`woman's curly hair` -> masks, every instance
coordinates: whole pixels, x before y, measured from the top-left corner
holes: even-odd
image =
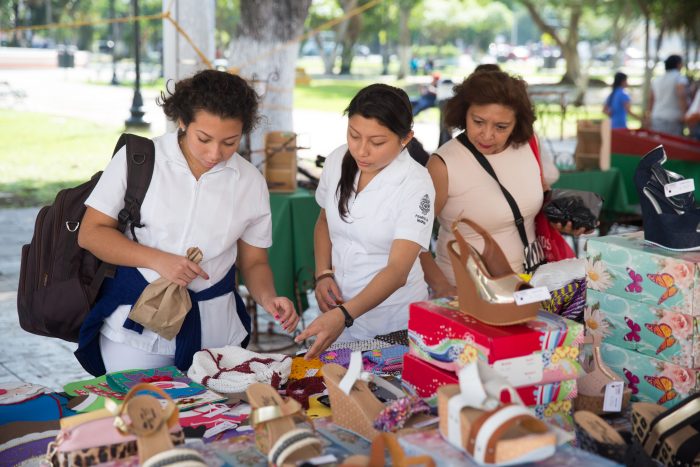
[[[472,73],[460,84],[454,87],[454,96],[448,100],[445,106],[445,124],[451,128],[466,129],[466,115],[470,105],[481,105],[498,104],[514,109],[516,122],[514,129],[508,140],[508,144],[520,145],[528,141],[534,133],[533,124],[536,119],[534,109],[527,92],[527,83],[521,78],[512,76],[502,71],[485,71]]]
[[[243,132],[247,133],[255,127],[259,120],[258,112],[259,98],[255,91],[243,78],[223,71],[211,70],[203,70],[188,78],[183,79],[175,83],[173,92],[161,92],[158,104],[162,106],[166,116],[173,121],[182,121],[187,127],[193,120],[196,112],[205,111],[224,119],[240,119],[243,124]]]

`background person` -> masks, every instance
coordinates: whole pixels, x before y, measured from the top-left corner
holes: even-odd
[[[432,230],[434,190],[430,176],[425,168],[411,158],[406,147],[413,136],[411,106],[407,95],[403,90],[383,84],[373,84],[361,90],[351,101],[346,111],[348,115],[347,143],[332,152],[326,160],[316,195],[321,211],[314,231],[314,249],[316,265],[316,297],[322,314],[297,336],[297,343],[316,335],[316,341],[307,353],[306,358],[314,358],[335,341],[351,341],[369,339],[375,336],[407,328],[409,303],[428,299],[428,290],[418,258],[420,251],[428,249]]]
[[[614,76],[612,91],[605,102],[603,112],[611,118],[611,129],[622,128],[627,128],[627,115],[637,118],[641,120],[640,116],[632,112],[631,107],[631,100],[629,95],[625,89],[627,86],[627,74],[618,71]]]
[[[225,72],[206,70],[175,84],[174,91],[167,96],[161,95],[161,104],[166,115],[178,124],[179,130],[155,138],[155,165],[152,179],[141,209],[142,228],[137,229],[138,243],[134,242],[130,233],[123,235],[117,229],[117,216],[123,205],[126,182],[126,149],[120,150],[110,162],[86,203],[87,209],[79,230],[79,244],[102,260],[119,266],[114,279],[106,279],[99,298],[83,325],[76,355],[83,366],[94,375],[134,368],[151,368],[175,364],[184,372],[189,368],[193,353],[204,348],[247,344],[251,320],[235,288],[235,267],[241,271],[252,296],[264,309],[279,319],[284,329],[294,331],[299,319],[290,300],[276,295],[266,250],[271,244],[271,217],[266,182],[259,171],[236,152],[243,135],[251,130],[258,118],[258,96],[242,78]],[[212,296],[199,301],[199,321],[189,321],[191,309],[177,338],[168,340],[149,330],[135,331],[127,318],[131,307],[146,285],[161,276],[198,294],[208,290]],[[184,253],[191,246],[200,247],[204,259],[198,264],[188,260]]]
[[[650,119],[650,128],[655,131],[676,135],[683,135],[684,119],[687,107],[687,89],[688,79],[680,73],[683,65],[682,58],[678,55],[671,55],[664,61],[666,73],[654,79],[652,83],[647,113]]]

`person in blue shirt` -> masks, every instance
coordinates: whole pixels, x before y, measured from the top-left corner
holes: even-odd
[[[611,118],[611,129],[622,128],[627,128],[627,115],[640,119],[639,116],[631,111],[631,100],[629,95],[624,88],[627,86],[627,74],[618,71],[614,76],[613,88],[611,93],[605,101],[603,112]]]

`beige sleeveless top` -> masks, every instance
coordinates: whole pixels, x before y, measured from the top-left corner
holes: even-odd
[[[497,183],[481,166],[471,152],[456,139],[452,139],[435,151],[445,162],[448,174],[448,197],[442,212],[438,215],[439,229],[436,253],[436,262],[451,284],[455,285],[454,274],[447,250],[447,242],[454,239],[451,229],[452,222],[460,217],[467,217],[487,230],[501,248],[514,271],[518,273],[523,273],[524,247],[516,227],[512,211]],[[535,237],[534,218],[541,208],[543,200],[543,192],[538,163],[529,144],[525,143],[516,148],[510,146],[500,153],[485,156],[493,168],[500,181],[516,201],[523,217],[529,243],[533,241]],[[466,240],[481,252],[484,244],[483,239],[466,225],[460,224],[460,229]]]

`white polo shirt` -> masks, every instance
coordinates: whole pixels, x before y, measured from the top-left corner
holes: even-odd
[[[228,161],[219,163],[196,180],[190,170],[177,141],[177,132],[172,132],[154,139],[156,157],[153,176],[141,208],[141,221],[146,226],[135,230],[140,244],[183,256],[189,247],[199,247],[204,256],[200,265],[209,276],[209,281],[198,277],[187,287],[196,292],[209,288],[224,277],[236,260],[238,238],[255,247],[268,248],[272,242],[269,195],[263,175],[251,164],[236,153]],[[246,331],[238,317],[233,293],[200,303],[203,348],[220,347],[230,344],[237,345],[246,337]],[[122,148],[109,163],[92,193],[86,201],[87,205],[115,219],[122,208],[126,184],[126,149]],[[175,355],[175,339],[169,341],[146,329],[141,334],[122,328],[131,306],[120,306],[105,322],[100,332],[115,342],[125,343],[144,351],[164,355]],[[150,283],[161,276],[155,271],[145,268],[138,269]]]
[[[343,145],[331,153],[326,160],[316,196],[317,203],[325,210],[332,246],[332,265],[335,270],[335,278],[345,301],[350,300],[364,289],[374,276],[387,265],[392,241],[399,239],[411,240],[427,250],[430,242],[434,215],[433,209],[435,192],[432,181],[427,170],[411,158],[407,150],[403,150],[398,157],[373,178],[359,194],[351,196],[348,203],[349,214],[346,220],[341,219],[338,209],[338,195],[337,188],[341,173],[342,160],[347,150],[347,145]],[[407,328],[409,303],[428,299],[428,290],[420,263],[416,258],[405,285],[396,291],[377,307],[356,319],[354,325],[346,330],[339,340],[361,340],[397,330]],[[354,182],[356,188],[359,177],[359,170]]]

